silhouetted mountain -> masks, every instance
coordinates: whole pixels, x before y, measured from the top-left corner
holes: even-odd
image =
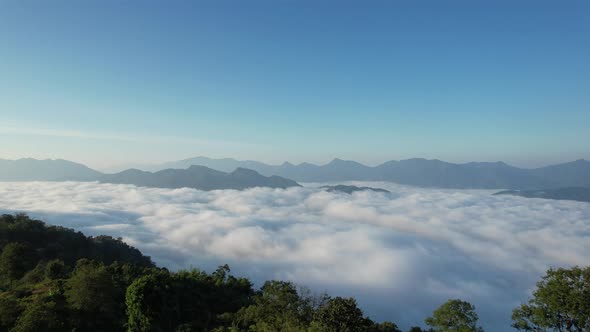
[[[114,174],[105,174],[100,178],[100,182],[108,183],[131,184],[139,186],[165,188],[180,188],[185,187],[203,190],[232,189],[243,189],[257,187],[286,188],[300,185],[294,181],[277,176],[266,177],[255,171],[243,168],[238,168],[230,173],[222,172],[203,166],[193,165],[186,169],[168,169],[152,173],[150,172],[133,169]]]
[[[550,183],[543,178],[532,175],[529,170],[512,167],[502,162],[488,163],[477,163],[455,164],[437,160],[415,159],[388,162],[376,167],[378,172],[379,180],[396,182],[402,184],[427,187],[460,188],[478,188],[482,189],[505,188],[526,188],[545,187]]]
[[[523,190],[525,191],[513,190],[503,191],[493,194],[496,195],[512,195],[530,198],[538,198],[560,200],[571,200],[585,202],[590,202],[590,187],[569,187],[567,188],[562,188],[539,190]]]
[[[25,159],[11,160],[0,159],[0,181],[64,181],[68,180],[77,181],[96,181],[102,173],[91,169],[84,165],[60,159],[52,159],[40,160],[29,158],[23,158]]]
[[[590,185],[590,161],[582,159],[571,162],[535,169],[532,172],[535,176],[546,179],[550,179],[552,183],[552,187],[565,187],[588,186]]]
[[[276,175],[302,182],[370,181],[386,181],[409,185],[426,187],[488,189],[528,189],[551,188],[585,185],[590,184],[590,162],[584,160],[534,169],[526,169],[514,167],[502,162],[475,162],[460,164],[450,163],[438,160],[430,160],[417,158],[399,161],[389,161],[375,167],[367,166],[354,161],[348,161],[336,159],[325,165],[317,165],[306,163],[296,165],[286,162],[281,165],[270,165],[253,161],[240,161],[233,159],[212,159],[204,157],[198,157],[177,162],[182,163],[198,162],[202,165],[221,170],[236,167],[246,167],[257,171],[265,176]]]
[[[60,181],[65,180],[128,183],[150,186],[170,188],[189,187],[205,189],[242,188],[255,186],[282,187],[292,186],[288,179],[301,182],[376,181],[385,181],[414,186],[466,189],[518,189],[522,190],[584,186],[590,185],[590,161],[583,160],[533,169],[526,169],[514,167],[501,162],[475,162],[460,164],[418,158],[398,161],[389,161],[374,167],[367,166],[357,162],[335,159],[326,165],[317,165],[306,163],[296,165],[286,162],[280,165],[269,165],[254,161],[240,161],[228,158],[222,159],[210,159],[203,156],[165,164],[182,166],[183,169],[169,168],[152,173],[136,169],[130,169],[116,174],[102,174],[83,165],[63,160],[37,160],[33,159],[7,160],[0,160],[0,181]],[[239,169],[248,169],[259,173],[253,174]],[[205,168],[192,168],[193,164]],[[237,170],[224,175],[229,170]],[[159,169],[158,165],[151,168]]]
[[[354,180],[360,177],[366,178],[370,176],[371,167],[366,166],[353,161],[347,161],[339,159],[335,159],[327,165],[320,166],[308,163],[303,163],[296,165],[286,162],[281,165],[271,165],[251,160],[241,161],[229,158],[215,159],[204,157],[195,157],[174,162],[170,162],[159,165],[146,166],[146,170],[151,170],[155,171],[170,168],[186,168],[192,165],[199,165],[208,167],[217,170],[227,172],[240,167],[254,170],[265,176],[277,175],[288,178],[297,178],[301,181],[312,182],[317,181],[321,182],[328,181]]]
[[[238,168],[244,168],[256,170],[260,173],[259,169],[263,169],[266,167],[274,167],[260,162],[247,160],[245,161],[240,161],[230,158],[214,159],[200,156],[198,157],[190,158],[178,161],[164,163],[164,164],[146,166],[142,169],[149,171],[158,171],[166,169],[186,169],[193,165],[198,165],[203,166],[224,172],[231,172]]]
[[[390,193],[390,191],[383,189],[379,188],[365,187],[360,187],[349,185],[336,185],[332,186],[324,186],[320,187],[327,190],[325,191],[334,192],[341,192],[349,194],[352,194],[353,192],[364,191],[371,191],[385,193]]]

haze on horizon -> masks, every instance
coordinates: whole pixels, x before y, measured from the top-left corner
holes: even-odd
[[[421,157],[456,162],[500,160],[516,166],[533,167],[590,157],[590,93],[590,20],[590,3],[582,1],[497,1],[493,3],[466,1],[370,1],[253,1],[149,2],[91,1],[62,1],[7,1],[0,4],[0,158],[61,158],[80,162],[99,169],[122,164],[157,163],[199,156],[248,159],[277,164],[283,161],[325,163],[336,157],[375,165],[385,161]]]

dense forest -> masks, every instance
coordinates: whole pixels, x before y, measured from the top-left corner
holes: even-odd
[[[394,322],[375,322],[365,316],[353,298],[332,297],[326,294],[317,294],[286,281],[268,281],[259,289],[254,289],[251,280],[230,276],[230,269],[226,264],[210,274],[196,269],[173,272],[157,266],[147,257],[121,240],[106,236],[90,237],[63,227],[51,226],[22,214],[0,216],[0,331],[209,331],[224,332],[255,331],[402,332]],[[523,331],[590,331],[590,268],[550,269],[538,284],[532,300],[513,310],[513,328]],[[482,331],[473,304],[453,298],[440,306],[424,322],[429,328],[411,327],[410,332],[430,331],[459,332]]]

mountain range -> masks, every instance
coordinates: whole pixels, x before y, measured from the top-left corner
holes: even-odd
[[[41,160],[27,158],[16,160],[8,160],[0,159],[0,181],[97,181],[105,183],[126,184],[149,187],[164,188],[179,188],[186,187],[204,190],[229,189],[244,189],[254,187],[286,188],[300,185],[294,181],[277,176],[266,177],[253,170],[242,168],[238,168],[228,173],[219,171],[203,166],[194,165],[184,169],[168,169],[155,172],[151,172],[134,169],[129,169],[115,174],[105,174],[91,169],[84,165],[61,159],[55,160],[51,159]]]
[[[270,165],[255,161],[241,161],[229,158],[215,159],[204,157],[197,157],[148,167],[152,170],[156,170],[168,168],[185,168],[191,165],[200,165],[227,172],[240,167],[252,169],[265,176],[276,175],[302,182],[380,181],[393,182],[401,184],[424,187],[432,187],[466,189],[532,189],[583,186],[590,186],[590,162],[582,159],[571,162],[533,169],[518,168],[502,162],[474,162],[459,164],[441,161],[418,158],[396,161],[389,161],[374,167],[368,166],[354,161],[335,159],[324,165],[318,165],[307,163],[303,163],[296,165],[286,162],[280,165]]]
[[[526,190],[571,187],[590,187],[590,162],[582,159],[571,162],[533,169],[518,168],[502,162],[473,162],[460,164],[418,158],[398,161],[389,161],[374,167],[364,165],[358,162],[336,159],[325,165],[319,165],[304,163],[296,165],[286,162],[280,165],[270,165],[255,161],[241,161],[233,159],[214,159],[203,157],[194,158],[147,167],[143,170],[131,169],[112,174],[105,174],[91,169],[84,165],[64,160],[38,160],[34,159],[0,160],[0,181],[61,181],[65,180],[122,183],[170,188],[189,187],[207,190],[214,189],[237,189],[258,186],[281,188],[298,185],[297,182],[385,181],[414,186],[465,189],[511,189]]]
[[[512,195],[524,197],[529,198],[538,198],[560,200],[570,200],[584,202],[590,202],[590,187],[570,187],[566,188],[561,188],[538,190],[510,190],[498,192],[493,195]]]
[[[238,168],[229,173],[219,171],[203,166],[193,165],[185,169],[167,169],[155,172],[148,172],[135,169],[131,169],[115,174],[104,174],[99,179],[100,182],[108,183],[129,184],[146,187],[167,188],[179,188],[186,187],[204,190],[235,189],[240,190],[255,187],[286,188],[300,186],[295,181],[276,176],[266,177],[253,170],[242,168]]]
[[[24,159],[12,160],[0,159],[0,181],[63,181],[67,180],[74,181],[95,181],[103,174],[84,165],[77,163],[61,159],[52,159],[40,160],[29,158],[22,158]]]

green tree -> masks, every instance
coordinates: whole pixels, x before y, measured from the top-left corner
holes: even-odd
[[[66,283],[66,290],[65,294],[68,302],[73,308],[84,311],[92,312],[109,311],[106,309],[113,305],[114,293],[113,295],[114,287],[113,280],[111,275],[103,265],[93,262],[81,261],[76,267],[70,279]]]
[[[426,324],[432,327],[435,332],[470,332],[483,331],[482,329],[477,327],[478,316],[475,311],[475,307],[468,302],[457,299],[453,299],[446,302],[434,311],[432,317],[425,319]]]
[[[28,271],[36,266],[36,256],[34,250],[29,245],[21,243],[13,243],[15,242],[5,245],[0,256],[0,273],[7,281],[18,280]]]
[[[67,330],[67,325],[60,310],[57,305],[53,302],[36,301],[29,304],[26,308],[23,313],[18,319],[14,327],[10,332],[59,332]]]
[[[184,320],[206,329],[210,329],[218,326],[231,324],[233,314],[242,308],[252,304],[252,297],[254,293],[251,282],[247,279],[243,278],[236,278],[228,273],[231,271],[228,265],[218,266],[216,271],[210,274],[195,269],[187,271],[180,271],[174,275],[175,282],[179,285],[179,294],[181,305],[186,308]]]
[[[570,269],[549,269],[541,281],[537,283],[537,288],[529,302],[514,309],[512,315],[513,327],[522,331],[566,331],[571,332],[590,331],[590,267],[583,268],[574,267]]]
[[[412,326],[411,328],[410,326],[409,332],[424,332],[422,328],[417,326]]]
[[[176,327],[182,324],[178,318],[179,308],[177,308],[177,297],[170,274],[166,271],[162,271],[157,273],[153,273],[141,277],[137,279],[127,288],[126,299],[128,322],[128,329],[130,332],[139,331],[174,331]]]
[[[356,299],[352,298],[345,298],[337,297],[327,301],[325,305],[319,308],[316,313],[314,319],[314,325],[322,331],[329,332],[348,332],[367,331],[375,324],[369,320],[364,318],[362,310],[357,307]]]
[[[392,322],[386,321],[385,321],[381,323],[376,323],[373,329],[373,331],[378,332],[402,332],[396,324]]]
[[[113,281],[113,277],[108,271],[106,267],[101,264],[86,260],[80,260],[77,265],[71,277],[66,282],[66,288],[65,295],[68,305],[75,310],[78,316],[74,325],[78,326],[78,329],[99,331],[115,329],[124,319],[118,307],[116,296],[117,289]]]
[[[66,276],[66,267],[63,261],[59,260],[56,259],[49,262],[47,264],[45,268],[45,276],[50,279],[54,280],[57,279],[65,278]]]
[[[7,331],[12,328],[20,315],[22,310],[18,301],[17,298],[7,293],[3,293],[5,294],[0,294],[0,331]]]
[[[236,315],[234,321],[234,325],[254,331],[300,331],[304,329],[309,325],[310,317],[305,314],[311,311],[307,308],[310,304],[300,297],[294,284],[282,281],[267,281],[263,286],[260,293],[254,298],[254,304],[240,309]]]

